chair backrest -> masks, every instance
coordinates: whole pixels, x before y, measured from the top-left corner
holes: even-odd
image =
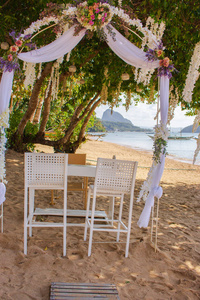
[[[42,153],[25,153],[25,184],[28,186],[55,186],[64,187],[67,181],[67,171],[68,159],[68,155],[63,153],[54,153],[50,154]]]
[[[105,191],[105,192],[110,190],[118,192],[126,193],[130,194],[134,189],[134,188],[137,166],[138,163],[134,161],[129,161],[113,159],[99,158],[98,157],[96,171],[95,182],[94,186],[97,190],[98,191]]]
[[[86,154],[79,154],[69,153],[68,156],[68,163],[71,164],[85,165],[86,163]]]

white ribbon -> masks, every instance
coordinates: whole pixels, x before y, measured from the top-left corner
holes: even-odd
[[[1,182],[0,185],[0,206],[5,200],[5,198],[6,188],[4,184],[4,183]]]
[[[151,210],[154,205],[155,196],[158,200],[159,199],[162,197],[163,191],[161,187],[155,187],[153,188],[152,188],[146,200],[146,202],[143,210],[137,223],[140,228],[142,227],[146,228],[148,225],[151,213]]]

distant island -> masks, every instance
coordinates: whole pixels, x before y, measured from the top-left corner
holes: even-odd
[[[119,132],[128,131],[147,132],[154,132],[150,129],[140,128],[140,127],[133,125],[131,121],[125,118],[119,113],[114,111],[115,110],[107,109],[103,114],[102,119],[97,121],[101,122],[102,126],[105,130],[98,130],[101,131],[105,131],[110,132],[121,131]],[[88,129],[88,132],[94,132],[96,131],[95,127],[92,127]]]
[[[191,126],[188,126],[182,129],[181,132],[182,133],[192,133],[192,131],[193,125],[189,125]],[[195,132],[196,133],[200,133],[200,125]]]

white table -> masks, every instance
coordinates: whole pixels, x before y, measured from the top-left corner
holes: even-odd
[[[96,166],[90,165],[81,165],[69,164],[68,167],[68,176],[90,177],[95,177],[96,171]],[[35,213],[35,215],[58,215],[56,216],[62,215],[62,209],[58,209],[50,208],[44,209],[36,208]],[[67,212],[67,216],[70,217],[85,217],[86,213],[86,210],[72,210],[68,209]],[[105,212],[106,211],[95,211],[95,217],[105,218],[106,220],[107,216]],[[67,226],[77,226],[84,227],[86,223],[67,223]],[[91,212],[90,210],[89,214],[90,216]]]
[[[96,170],[96,166],[90,165],[81,165],[69,164],[68,167],[68,176],[72,176],[89,177],[95,177]]]

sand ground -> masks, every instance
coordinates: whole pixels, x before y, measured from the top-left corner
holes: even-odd
[[[83,228],[73,227],[68,228],[67,245],[67,257],[62,257],[62,229],[34,229],[33,237],[28,239],[28,256],[23,255],[23,223],[24,179],[24,155],[7,149],[6,155],[7,183],[6,199],[4,206],[4,233],[0,233],[0,300],[8,300],[49,299],[49,287],[52,282],[77,282],[114,283],[117,287],[121,300],[129,299],[160,300],[171,299],[175,300],[194,299],[200,299],[200,166],[195,166],[166,158],[166,166],[161,182],[164,193],[160,201],[158,237],[158,249],[156,253],[150,241],[150,227],[141,229],[136,225],[144,205],[143,201],[139,203],[134,202],[131,238],[129,257],[125,259],[124,254],[125,245],[121,243],[94,243],[92,249],[92,257],[87,256],[88,243],[83,241]],[[150,153],[135,150],[110,143],[88,140],[76,153],[87,153],[87,164],[95,164],[97,157],[104,157],[111,158],[114,154],[118,159],[137,160],[139,164],[136,179],[135,197],[137,197],[141,186],[147,175],[152,159]],[[70,192],[68,199],[69,205],[74,208],[83,208],[82,195]],[[43,205],[50,205],[50,192],[43,192],[37,195],[42,201]],[[38,151],[51,152],[51,148],[37,145]],[[96,234],[96,241],[103,241],[106,237]]]

